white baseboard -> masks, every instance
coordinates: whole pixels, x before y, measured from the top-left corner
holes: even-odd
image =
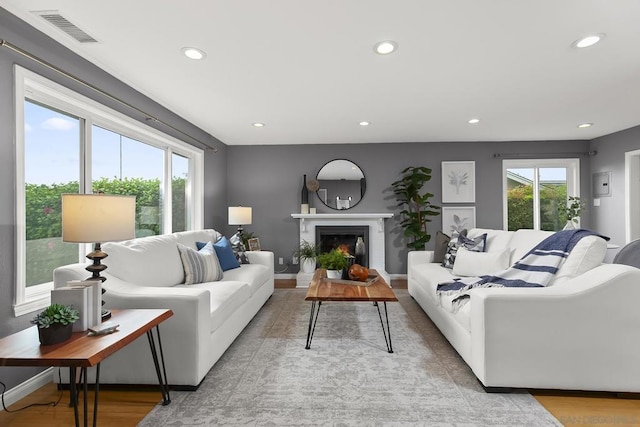
[[[296,274],[291,273],[289,274],[274,274],[274,279],[294,279],[296,278]]]
[[[54,368],[49,368],[30,378],[24,382],[8,390],[4,395],[5,406],[9,406],[15,403],[42,387],[52,382],[53,378]]]
[[[405,280],[407,279],[407,275],[405,274],[390,274],[390,277],[392,280],[397,279],[401,279]]]

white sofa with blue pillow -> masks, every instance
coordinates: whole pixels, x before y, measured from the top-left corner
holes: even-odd
[[[480,382],[488,389],[518,388],[611,391],[640,393],[640,317],[638,306],[640,299],[640,269],[624,265],[602,263],[607,249],[606,241],[598,236],[583,237],[570,252],[549,286],[538,288],[479,288],[471,290],[469,301],[454,314],[451,305],[452,296],[436,295],[437,284],[451,281],[456,277],[490,275],[510,266],[552,233],[530,230],[509,231],[482,229],[470,229],[467,235],[471,240],[487,234],[483,253],[459,249],[451,268],[446,268],[439,262],[434,262],[434,251],[413,251],[408,254],[408,291],[470,367]]]
[[[109,255],[104,263],[109,267],[101,274],[107,279],[103,285],[106,292],[103,296],[106,308],[165,308],[173,310],[174,315],[160,325],[168,384],[185,388],[196,388],[211,368],[274,292],[274,254],[267,251],[246,252],[250,264],[234,265],[235,257],[222,235],[214,230],[180,232],[167,235],[145,237],[117,243],[104,243],[101,248]],[[152,360],[147,338],[143,336],[107,359],[101,364],[100,382],[104,384],[157,384],[158,380]],[[82,263],[60,267],[54,270],[54,287],[65,286],[68,281],[86,279],[88,274],[85,268],[87,264]],[[199,243],[217,242],[215,253],[211,259],[211,246],[198,252]],[[206,260],[206,268],[194,268],[188,264],[190,260]],[[226,271],[215,271],[219,268],[225,267]],[[216,281],[208,281],[207,274]]]

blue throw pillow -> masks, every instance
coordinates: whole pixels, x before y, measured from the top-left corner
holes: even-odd
[[[230,242],[227,238],[223,236],[214,244],[214,248],[218,257],[221,266],[224,271],[240,267],[241,261],[237,258],[239,258]],[[196,245],[199,250],[205,246],[208,242],[196,242]],[[241,263],[249,263],[247,259],[247,261]],[[242,255],[244,256],[244,252]]]
[[[218,257],[222,270],[225,271],[236,268],[241,267],[233,251],[230,243],[228,239],[224,236],[214,243],[214,248]]]

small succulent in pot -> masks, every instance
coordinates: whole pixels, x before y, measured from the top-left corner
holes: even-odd
[[[65,326],[73,323],[79,319],[79,312],[71,306],[67,306],[59,304],[52,304],[32,319],[30,323],[37,325],[39,329],[48,328],[56,324],[59,324]]]

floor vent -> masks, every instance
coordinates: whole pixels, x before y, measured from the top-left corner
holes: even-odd
[[[55,11],[33,11],[33,13],[41,17],[45,20],[76,40],[81,43],[97,43],[98,41],[64,17],[59,12],[54,10]]]

